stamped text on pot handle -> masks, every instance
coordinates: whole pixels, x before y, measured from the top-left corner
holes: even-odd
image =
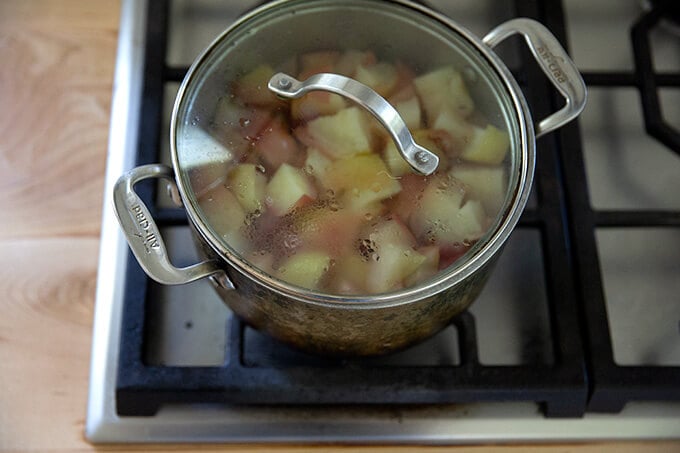
[[[299,81],[285,73],[276,73],[269,81],[268,88],[277,95],[287,99],[296,99],[311,91],[328,91],[350,99],[371,113],[386,129],[394,140],[397,149],[410,166],[419,173],[426,175],[432,174],[437,168],[439,161],[438,156],[415,142],[407,126],[397,111],[393,106],[370,87],[353,79],[338,74],[322,73],[313,75],[304,81]]]
[[[171,285],[188,283],[206,277],[212,277],[220,286],[233,290],[233,286],[221,268],[213,261],[205,261],[183,268],[177,268],[171,263],[159,230],[146,206],[134,190],[134,185],[139,181],[150,178],[164,178],[174,183],[172,169],[166,165],[152,164],[138,167],[131,170],[119,178],[114,188],[114,209],[130,247],[142,268],[151,278],[160,283]]]
[[[493,48],[508,37],[517,33],[522,35],[539,65],[557,89],[566,98],[566,103],[563,108],[540,121],[536,128],[536,136],[538,137],[562,126],[579,115],[585,106],[587,93],[585,83],[574,63],[552,33],[540,23],[534,20],[523,18],[518,18],[506,22],[496,27],[484,37],[484,43]]]

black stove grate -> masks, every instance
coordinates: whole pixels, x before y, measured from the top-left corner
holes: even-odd
[[[588,370],[590,385],[588,410],[595,412],[619,412],[629,401],[680,401],[680,366],[621,366],[615,362],[595,234],[601,228],[633,228],[656,227],[680,228],[680,211],[644,210],[596,210],[590,204],[585,172],[585,165],[578,123],[564,128],[556,134],[560,156],[567,204],[573,256],[585,332]],[[680,154],[680,135],[663,118],[659,100],[659,87],[680,87],[680,73],[659,73],[654,70],[650,33],[662,19],[677,20],[677,2],[654,2],[654,8],[642,16],[632,28],[631,36],[635,62],[635,72],[583,73],[584,78],[589,86],[608,87],[630,86],[639,89],[647,132],[665,145],[669,152]],[[566,37],[560,0],[550,0],[544,7],[544,23],[562,40]]]
[[[243,359],[246,327],[235,317],[229,322],[228,355],[224,366],[204,367],[151,366],[144,362],[145,318],[150,282],[130,252],[127,274],[116,390],[116,408],[120,416],[152,415],[165,403],[214,403],[268,405],[363,404],[374,405],[466,403],[500,401],[541,402],[546,416],[579,417],[588,409],[616,411],[631,399],[680,399],[680,377],[678,367],[619,367],[614,364],[610,339],[596,333],[609,332],[594,234],[596,226],[680,225],[678,212],[601,212],[590,208],[578,124],[573,124],[537,141],[539,158],[535,177],[537,204],[523,214],[519,228],[540,231],[554,359],[550,364],[489,366],[480,364],[474,315],[466,312],[454,321],[458,336],[460,363],[448,366],[382,366],[367,360],[312,359],[288,366],[254,366]],[[166,61],[169,4],[165,1],[149,1],[143,90],[136,166],[159,161],[164,85],[180,81],[187,69],[167,66]],[[527,64],[514,71],[522,84],[533,87],[526,95],[535,117],[544,117],[559,106],[560,100],[536,65]],[[560,1],[516,1],[516,15],[535,18],[546,24],[562,42],[566,42],[564,13]],[[678,86],[678,75],[664,74],[585,73],[586,82],[600,86],[645,85],[642,80],[651,78],[656,84]],[[155,187],[142,184],[138,191],[161,227],[187,224],[183,210],[155,207]],[[523,48],[522,61],[532,61]]]

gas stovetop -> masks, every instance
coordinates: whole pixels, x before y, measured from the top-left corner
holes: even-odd
[[[291,349],[244,325],[232,315],[206,282],[177,287],[163,287],[149,280],[132,257],[116,222],[109,199],[115,180],[126,170],[145,163],[170,162],[168,139],[170,107],[187,66],[208,43],[241,13],[259,2],[128,1],[123,2],[111,126],[95,319],[87,435],[92,442],[275,442],[455,443],[501,441],[680,438],[680,220],[680,95],[680,35],[675,8],[659,2],[515,1],[500,6],[492,1],[426,2],[481,36],[498,24],[515,16],[534,17],[548,26],[568,47],[589,86],[589,104],[578,122],[540,139],[534,192],[527,209],[479,300],[442,333],[408,350],[377,359],[337,360],[312,356]],[[182,266],[196,259],[185,217],[159,186],[140,190],[162,228],[173,261]],[[529,60],[519,41],[501,48],[537,119],[559,107],[559,97]]]

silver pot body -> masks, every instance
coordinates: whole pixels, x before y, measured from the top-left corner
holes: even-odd
[[[298,348],[316,353],[339,355],[376,355],[400,349],[431,336],[450,323],[452,318],[467,308],[480,293],[502,248],[518,221],[530,193],[535,161],[535,138],[575,118],[585,105],[585,86],[574,65],[553,36],[539,23],[526,19],[516,19],[505,23],[493,30],[482,40],[448,19],[419,5],[404,1],[353,0],[349,2],[284,0],[271,3],[247,15],[220,36],[194,63],[179,91],[171,123],[171,147],[174,169],[159,164],[139,167],[122,176],[114,190],[114,202],[117,214],[131,248],[144,270],[155,280],[164,284],[182,284],[202,278],[210,278],[220,296],[234,312],[252,326]],[[452,45],[458,50],[452,60],[474,70],[484,81],[473,95],[483,109],[504,117],[512,136],[509,190],[501,213],[489,232],[461,260],[432,279],[413,287],[385,294],[347,297],[310,291],[286,283],[260,271],[218,238],[202,216],[186,176],[187,158],[183,154],[189,146],[192,129],[210,109],[210,101],[227,73],[238,73],[255,61],[274,61],[292,48],[295,52],[327,47],[341,41],[351,48],[365,46],[383,34],[392,37],[378,45],[381,52],[407,54],[416,67],[438,64],[439,60],[451,61]],[[198,246],[206,260],[188,268],[177,268],[170,263],[163,242],[150,214],[133,189],[134,183],[149,177],[163,177],[176,183]],[[535,125],[522,93],[509,71],[491,48],[512,34],[521,34],[546,75],[566,98],[566,106]],[[423,53],[416,37],[424,32],[436,37],[436,44]],[[371,31],[356,37],[347,35],[348,28]]]

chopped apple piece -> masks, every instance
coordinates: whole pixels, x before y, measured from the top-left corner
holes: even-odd
[[[482,204],[476,200],[468,200],[460,209],[454,221],[456,225],[459,234],[462,238],[462,244],[471,243],[481,237],[486,228],[486,215]]]
[[[254,144],[253,151],[260,156],[267,170],[276,170],[281,164],[286,163],[294,164],[302,161],[304,155],[297,141],[291,134],[288,126],[283,118],[277,116],[263,129],[258,139]]]
[[[325,155],[315,148],[307,148],[307,157],[303,167],[306,173],[320,181],[324,179],[327,170],[332,163],[332,161]]]
[[[339,257],[333,270],[333,274],[331,282],[332,290],[344,295],[359,294],[366,294],[366,279],[369,269],[369,262],[361,257],[356,251],[352,251]]]
[[[431,125],[432,129],[445,132],[447,136],[445,140],[441,140],[442,145],[447,152],[451,154],[458,155],[461,151],[471,140],[474,133],[474,127],[462,117],[458,115],[450,109],[444,108],[434,120]]]
[[[481,202],[488,216],[495,217],[498,213],[503,203],[507,191],[506,174],[505,169],[501,166],[482,166],[466,165],[462,164],[455,167],[449,172],[451,176],[465,184],[467,188],[466,192],[470,198],[478,200]]]
[[[288,212],[302,197],[306,196],[312,199],[316,199],[316,190],[313,184],[302,170],[283,162],[269,182],[266,189],[268,207],[277,215],[282,215]]]
[[[201,200],[206,193],[210,191],[218,185],[224,184],[228,170],[229,162],[223,162],[217,161],[213,163],[206,163],[202,165],[190,168],[188,172],[191,186],[197,198]]]
[[[398,79],[398,74],[394,65],[385,62],[381,62],[370,65],[359,65],[356,70],[355,79],[360,82],[374,89],[379,94],[384,97],[389,96],[393,92],[397,85]]]
[[[307,206],[296,212],[291,213],[286,219],[286,228],[296,234],[300,244],[308,248],[324,250],[335,256],[345,253],[348,248],[352,246],[352,241],[357,235],[363,220],[359,214],[348,210],[338,209],[333,200],[327,200]]]
[[[480,128],[475,128],[474,133],[470,142],[464,149],[461,157],[467,161],[485,164],[499,164],[504,160],[510,145],[510,141],[508,133],[499,129],[494,126],[489,124],[484,129]]]
[[[484,231],[485,215],[484,209],[480,202],[472,200],[461,206],[464,196],[464,186],[453,179],[448,177],[440,177],[432,180],[424,191],[420,204],[412,213],[409,222],[413,231],[422,243],[439,245],[470,242],[479,238]]]
[[[340,57],[339,51],[325,50],[310,52],[300,55],[300,65],[301,69],[299,78],[303,80],[316,73],[329,72],[333,72],[334,68]]]
[[[421,113],[420,104],[417,98],[415,96],[407,100],[400,102],[394,104],[394,107],[397,111],[409,129],[413,130],[421,128]]]
[[[265,107],[270,107],[278,105],[282,105],[282,101],[277,98],[268,88],[268,83],[275,72],[273,68],[267,65],[259,65],[251,71],[246,74],[235,82],[233,89],[234,94],[246,105],[253,105]]]
[[[366,283],[367,289],[374,293],[378,293],[400,288],[403,284],[403,280],[417,270],[426,260],[426,256],[419,253],[413,247],[415,240],[406,226],[398,220],[393,219],[385,221],[377,226],[375,231],[369,235],[370,245],[376,249],[369,258],[369,268]]]
[[[451,66],[446,66],[417,77],[414,81],[415,86],[422,103],[429,122],[438,117],[443,108],[449,108],[462,117],[468,117],[474,110],[474,103],[467,90],[462,75]]]
[[[422,264],[418,267],[416,271],[407,277],[404,282],[406,286],[411,286],[423,281],[434,276],[439,271],[440,253],[440,249],[436,246],[424,246],[416,250],[425,257],[425,259]]]
[[[227,179],[229,188],[233,191],[244,210],[248,213],[255,211],[262,208],[265,195],[266,183],[266,177],[257,168],[254,164],[244,163],[236,166],[229,174]]]
[[[439,249],[440,256],[438,269],[442,270],[447,268],[454,263],[464,255],[471,247],[472,243],[468,244],[458,243],[451,244],[442,245]]]
[[[361,65],[371,65],[376,63],[376,57],[372,52],[368,51],[348,50],[342,54],[335,64],[335,72],[339,74],[354,78],[358,67]]]
[[[366,120],[366,114],[356,106],[341,110],[332,116],[324,116],[314,119],[303,128],[299,128],[295,131],[302,142],[309,146],[317,148],[334,158],[341,158],[371,151],[371,143],[370,130]]]
[[[413,172],[413,170],[409,163],[405,160],[399,152],[396,145],[392,139],[387,141],[384,151],[383,149],[383,158],[392,176],[398,177]]]
[[[235,195],[223,184],[219,184],[204,194],[200,201],[203,212],[207,218],[207,222],[213,229],[220,236],[231,246],[237,251],[242,252],[247,248],[247,243],[242,229],[245,225],[246,213],[238,201]]]
[[[219,140],[230,153],[237,157],[250,150],[250,146],[254,140],[258,138],[261,131],[271,120],[272,115],[270,110],[262,108],[251,106],[246,107],[238,104],[226,97],[218,102],[213,119],[213,126],[215,139]]]
[[[321,91],[315,91],[306,94],[300,98],[291,101],[291,116],[293,120],[299,123],[306,123],[320,116],[333,115],[346,107],[346,101],[339,95],[332,93]]]
[[[401,189],[399,181],[390,176],[387,168],[381,158],[375,154],[361,154],[335,161],[328,168],[323,183],[326,188],[334,191],[336,195],[341,196],[347,205],[353,208],[365,206],[374,202],[386,199],[398,193]]]
[[[278,267],[278,277],[289,283],[306,288],[313,289],[317,288],[322,277],[329,271],[331,257],[324,252],[314,251],[299,252],[289,258]]]
[[[416,240],[409,228],[396,216],[383,221],[374,227],[369,236],[371,240],[378,244],[390,244],[404,248],[411,248],[416,246]]]
[[[401,177],[399,181],[402,189],[398,194],[387,202],[388,211],[398,216],[406,222],[409,222],[412,213],[416,207],[420,205],[420,201],[423,195],[425,189],[428,185],[428,178],[423,177],[415,174],[409,173]]]

